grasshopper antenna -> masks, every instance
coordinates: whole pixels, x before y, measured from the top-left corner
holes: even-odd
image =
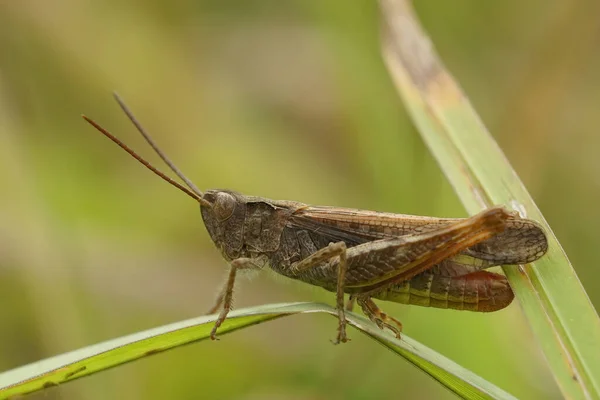
[[[119,95],[115,92],[113,92],[113,96],[121,108],[139,132],[159,156],[167,165],[188,187],[190,189],[201,198],[203,197],[203,193],[194,185],[194,183],[185,176],[156,144],[148,133],[139,122]]]
[[[93,120],[82,114],[83,119],[85,120],[100,132],[124,150],[143,165],[155,174],[173,186],[174,186],[203,205],[212,206],[212,203],[206,200],[202,197],[202,193],[197,188],[194,190],[195,186],[190,187],[190,189],[187,188],[171,178],[153,166],[124,143]],[[162,156],[161,153],[145,133],[144,136],[164,160],[167,157]],[[176,168],[172,163],[166,161],[169,166],[181,177]],[[130,113],[127,114],[131,118]],[[185,179],[187,184],[187,179]]]

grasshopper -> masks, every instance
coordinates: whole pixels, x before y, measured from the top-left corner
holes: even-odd
[[[512,302],[514,295],[505,276],[484,270],[497,265],[530,263],[543,256],[547,250],[547,238],[542,228],[537,222],[524,218],[499,206],[491,208],[469,218],[434,218],[345,208],[307,205],[299,202],[276,200],[244,195],[230,190],[209,190],[203,193],[180,171],[158,147],[122,100],[115,93],[115,98],[124,112],[149,144],[186,186],[175,181],[149,163],[105,129],[86,116],[85,120],[153,172],[197,201],[208,233],[229,264],[229,274],[210,314],[220,311],[210,336],[215,341],[218,329],[232,308],[232,297],[237,273],[241,270],[270,268],[277,273],[336,293],[338,324],[336,343],[347,342],[345,312],[358,303],[366,315],[381,329],[388,328],[400,339],[403,324],[379,309],[372,298],[400,303],[440,308],[486,312],[500,310]],[[344,294],[349,294],[348,303],[344,303]]]

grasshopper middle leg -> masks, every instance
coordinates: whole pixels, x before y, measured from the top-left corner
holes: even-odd
[[[339,262],[337,262],[337,299],[336,306],[338,314],[338,321],[339,321],[337,338],[335,344],[348,342],[346,331],[346,323],[344,301],[344,294],[345,280],[347,269],[347,248],[345,243],[340,241],[336,243],[331,243],[326,247],[319,250],[313,254],[291,266],[293,275],[321,265],[325,262],[339,256]]]

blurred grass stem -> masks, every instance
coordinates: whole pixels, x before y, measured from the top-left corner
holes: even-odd
[[[397,88],[423,139],[440,165],[468,212],[472,214],[492,205],[518,203],[527,212],[528,216],[543,223],[547,231],[550,249],[546,256],[534,264],[525,265],[517,269],[505,267],[505,272],[525,313],[563,395],[568,398],[587,399],[600,398],[600,353],[596,345],[600,342],[600,320],[569,261],[557,240],[519,178],[457,84],[438,58],[430,41],[419,25],[408,0],[380,0],[383,17],[383,54]]]

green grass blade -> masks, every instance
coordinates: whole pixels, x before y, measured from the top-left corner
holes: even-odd
[[[0,374],[0,399],[34,392],[81,378],[135,360],[208,338],[216,316],[204,316],[137,333],[81,349],[34,363]],[[349,324],[401,356],[451,390],[466,399],[515,399],[511,395],[423,345],[405,336],[400,340],[385,332],[363,317],[352,313],[348,313]],[[288,315],[303,313],[323,312],[337,317],[337,312],[333,307],[316,303],[290,303],[288,304],[275,304],[237,310],[223,324],[219,332],[223,334]],[[345,344],[346,350],[352,351],[351,344]]]
[[[384,22],[383,53],[394,81],[409,111],[424,140],[453,186],[468,212],[475,213],[484,208],[495,204],[516,205],[531,218],[544,223],[549,241],[549,250],[547,255],[535,263],[517,268],[505,268],[505,272],[538,340],[553,373],[565,397],[575,399],[600,399],[600,320],[562,248],[522,183],[453,78],[439,60],[429,40],[420,27],[407,1],[399,0],[380,0]]]

